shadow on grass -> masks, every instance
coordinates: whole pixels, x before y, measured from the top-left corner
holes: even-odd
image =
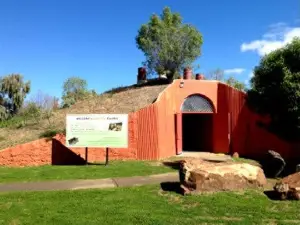
[[[178,182],[162,182],[160,185],[162,190],[168,192],[172,192],[183,195],[183,192],[181,188],[180,187],[180,183]]]
[[[90,162],[89,162],[86,164],[84,165],[90,165],[101,166],[109,166],[110,164],[109,163],[106,165],[105,162],[101,163],[100,162],[98,163],[94,162],[96,163]]]
[[[181,160],[177,161],[167,161],[163,162],[163,166],[164,165],[173,169],[178,170],[180,169],[180,166]]]
[[[90,162],[86,163],[84,160],[82,163],[78,163],[74,164],[76,163],[72,164],[73,163],[66,164],[52,165],[53,166],[62,167],[66,166],[64,167],[73,166],[78,166],[82,167],[87,166],[106,166],[105,163],[96,163]],[[108,166],[111,164],[106,165]]]
[[[276,191],[272,190],[267,190],[269,191],[264,191],[264,193],[270,200],[277,201],[281,201],[281,197]]]
[[[216,163],[216,164],[219,163],[223,163],[227,161],[215,159],[202,159],[202,160],[207,162]]]

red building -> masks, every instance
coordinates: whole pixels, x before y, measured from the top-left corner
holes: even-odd
[[[259,122],[267,122],[267,118],[262,117],[250,111],[247,106],[245,100],[246,94],[227,85],[217,81],[199,80],[186,79],[184,80],[176,80],[160,93],[158,97],[154,103],[136,112],[129,114],[129,145],[128,149],[111,149],[113,158],[147,160],[161,159],[179,154],[185,151],[200,151],[230,154],[238,152],[240,156],[258,158],[271,149],[277,151],[285,158],[289,158],[295,156],[295,152],[292,145],[269,132],[259,126]],[[99,149],[91,149],[95,161],[99,160],[103,157],[103,153],[100,157]],[[73,149],[76,153],[83,152],[83,149]],[[64,139],[58,138],[63,144]]]
[[[245,93],[244,93],[217,81],[195,80],[175,80],[172,84],[167,87],[159,96],[155,103],[137,113],[139,130],[143,134],[138,141],[138,152],[144,152],[139,158],[144,159],[163,158],[177,154],[179,154],[183,151],[205,151],[219,153],[230,153],[237,152],[241,155],[252,157],[258,157],[270,149],[277,151],[285,157],[289,157],[292,150],[292,146],[259,126],[259,122],[266,122],[266,118],[260,117],[249,110],[245,103]]]
[[[277,151],[286,159],[298,156],[300,151],[296,151],[296,146],[281,139],[259,126],[259,122],[268,122],[268,119],[251,112],[246,105],[245,98],[246,94],[218,81],[193,80],[186,76],[184,80],[175,80],[160,93],[155,102],[135,112],[129,114],[128,149],[109,149],[110,159],[121,159],[152,160],[161,159],[180,154],[184,151],[200,151],[230,154],[238,152],[240,156],[258,158],[271,149]],[[68,149],[65,145],[65,135],[57,135],[50,144],[40,140],[0,151],[0,165],[29,165],[54,164],[69,164],[80,162],[84,159],[85,149],[77,148]],[[91,148],[88,153],[90,162],[105,160],[105,149]]]

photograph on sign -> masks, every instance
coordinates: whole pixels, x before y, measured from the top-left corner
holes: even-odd
[[[91,147],[128,148],[128,114],[67,114],[66,119],[66,143],[67,147]]]
[[[122,129],[122,122],[118,123],[110,123],[109,126],[109,130],[114,131],[121,131]]]

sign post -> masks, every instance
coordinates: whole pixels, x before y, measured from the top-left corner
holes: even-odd
[[[106,154],[105,165],[108,165],[109,157],[109,148],[128,148],[128,114],[67,114],[66,121],[66,146],[70,148],[85,148],[85,160],[88,165],[88,148],[105,148]]]
[[[105,166],[109,165],[108,164],[109,156],[109,148],[106,148],[106,159]]]
[[[88,147],[86,147],[85,150],[85,156],[86,166],[88,163]]]

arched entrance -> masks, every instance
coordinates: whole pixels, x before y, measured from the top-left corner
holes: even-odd
[[[202,151],[209,152],[213,150],[213,115],[215,111],[214,107],[211,100],[202,95],[198,94],[193,94],[184,99],[183,103],[181,107],[181,120],[182,124],[181,128],[182,134],[182,151]]]
[[[189,96],[184,100],[184,101],[181,107],[181,112],[184,113],[214,113],[214,107],[210,100],[204,96],[199,94],[194,94]]]

